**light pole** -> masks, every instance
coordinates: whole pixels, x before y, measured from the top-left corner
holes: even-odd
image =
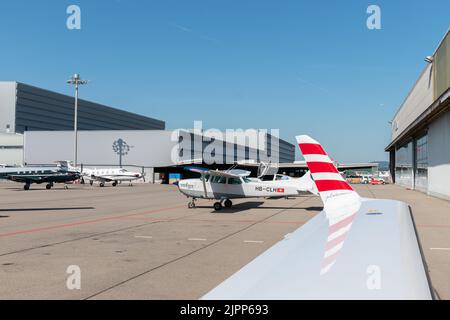
[[[81,79],[79,74],[74,74],[71,79],[67,80],[67,83],[70,84],[75,85],[75,99],[74,120],[74,166],[77,167],[77,138],[78,132],[77,128],[78,114],[78,91],[79,85],[82,85],[87,84],[87,81]]]

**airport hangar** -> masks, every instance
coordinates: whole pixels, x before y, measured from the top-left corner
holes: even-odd
[[[23,133],[29,131],[48,130],[52,131],[65,130],[73,130],[74,114],[74,97],[61,94],[13,81],[0,81],[0,164],[9,165],[23,165]],[[165,122],[80,99],[78,103],[78,130],[165,130]]]
[[[390,153],[390,169],[394,182],[402,186],[424,192],[432,196],[450,200],[450,29],[449,29],[433,55],[426,58],[427,64],[413,87],[398,110],[392,121],[391,134],[391,141],[385,150]]]
[[[165,131],[165,122],[85,100],[79,99],[78,110],[78,148],[79,162],[85,166],[104,167],[119,166],[149,169],[158,172],[180,171],[177,165],[194,163],[203,165],[202,152],[208,145],[203,142],[200,147],[196,146],[188,150],[179,150],[179,163],[171,162],[171,151],[184,134],[194,141],[196,135],[187,131],[178,131],[178,136],[174,138],[173,131]],[[66,160],[73,159],[73,135],[74,97],[69,96],[14,81],[0,82],[0,165],[51,164],[56,160]],[[244,161],[257,162],[263,157],[270,157],[273,149],[278,156],[279,162],[294,162],[295,154],[295,146],[281,139],[266,134],[264,145],[260,151],[238,143],[224,142],[224,158],[229,164],[231,154],[235,154],[234,161]],[[130,148],[126,151],[117,148]],[[119,156],[121,152],[126,154]]]
[[[279,172],[293,176],[301,176],[307,169],[306,162],[294,162],[296,146],[281,139],[266,134],[260,142],[257,148],[250,147],[234,136],[235,140],[226,137],[223,142],[223,152],[217,156],[226,164],[208,164],[202,156],[209,143],[190,130],[179,130],[173,131],[165,130],[165,122],[85,100],[79,99],[78,120],[78,162],[84,166],[100,168],[121,166],[128,169],[142,171],[147,177],[149,182],[153,182],[163,176],[163,182],[169,182],[170,173],[178,173],[185,177],[191,176],[183,167],[192,164],[218,169],[228,169],[234,162],[256,174],[260,160],[276,159],[279,164]],[[0,82],[0,165],[48,165],[57,160],[73,160],[73,133],[74,97],[69,96],[17,82]],[[368,170],[377,171],[377,164],[369,163],[338,165],[341,170]],[[183,139],[192,140],[192,145],[185,150],[176,144]],[[200,146],[194,142],[199,138],[203,141]],[[174,161],[172,155],[174,151],[178,158]]]

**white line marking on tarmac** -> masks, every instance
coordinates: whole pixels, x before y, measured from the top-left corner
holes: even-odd
[[[188,241],[207,241],[207,239],[201,238],[189,238]]]
[[[135,238],[150,239],[154,238],[151,236],[135,236]]]
[[[430,248],[430,250],[439,250],[446,251],[450,251],[450,248]]]
[[[264,243],[264,241],[250,240],[245,240],[244,243]]]

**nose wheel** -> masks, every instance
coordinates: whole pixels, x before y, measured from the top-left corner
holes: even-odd
[[[197,199],[193,198],[192,199],[188,204],[188,208],[191,209],[195,208],[196,206],[195,202],[196,200]]]

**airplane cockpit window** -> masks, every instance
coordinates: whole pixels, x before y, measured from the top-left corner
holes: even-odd
[[[242,181],[238,178],[229,178],[228,180],[228,184],[237,185],[242,184]]]
[[[226,184],[226,177],[216,176],[212,176],[211,178],[211,182],[214,183],[222,184]]]
[[[289,177],[284,175],[276,175],[275,178],[275,180],[279,181],[282,180],[289,180]]]
[[[242,178],[245,183],[247,183],[251,182],[251,180],[245,177]]]
[[[218,182],[221,177],[219,176],[211,176],[211,181],[210,179],[211,183],[220,183]]]

